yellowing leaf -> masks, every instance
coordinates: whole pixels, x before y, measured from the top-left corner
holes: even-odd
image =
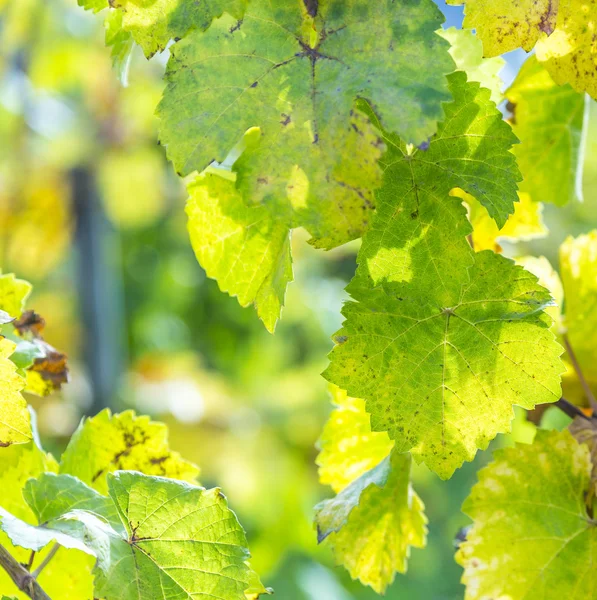
[[[210,26],[213,19],[219,17],[225,12],[237,19],[241,19],[248,0],[202,0],[198,2],[194,0],[154,0],[150,2],[140,2],[136,0],[111,0],[110,5],[122,11],[122,23],[123,29],[131,34],[136,43],[140,45],[148,58],[157,52],[163,50],[170,40],[174,40],[184,37],[191,29],[205,30]],[[99,0],[86,0],[94,2]]]
[[[151,475],[158,475],[188,481],[195,481],[199,474],[199,469],[193,464],[181,458],[179,454],[169,449],[167,438],[167,428],[164,424],[152,421],[147,416],[136,416],[133,410],[114,415],[107,409],[94,417],[83,420],[73,435],[62,457],[60,464],[60,473],[72,474],[104,495],[107,491],[106,475],[117,470],[134,470]]]
[[[335,556],[337,562],[345,566],[353,578],[383,594],[394,579],[396,572],[405,573],[411,546],[421,548],[426,544],[426,518],[423,513],[423,503],[410,486],[410,472],[411,458],[409,454],[400,454],[394,451],[378,465],[360,476],[334,498],[321,503],[315,508],[319,542],[325,540]]]
[[[595,34],[597,26],[597,0],[561,0],[557,5],[557,18],[554,31],[548,38],[540,38],[536,47],[537,58],[544,63],[554,80],[561,85],[570,83],[575,90],[582,92],[587,91],[593,98],[597,97],[597,38]]]
[[[463,24],[465,28],[475,29],[479,38],[483,41],[484,55],[491,57],[500,55],[520,47],[528,52],[532,50],[540,37],[553,31],[556,23],[557,0],[446,0],[449,5],[465,5],[465,16]]]
[[[31,291],[32,287],[27,281],[15,278],[13,274],[0,275],[0,309],[9,315],[13,318],[19,318],[24,309],[25,303]]]
[[[568,338],[583,372],[589,374],[593,371],[597,358],[597,348],[594,342],[597,335],[597,279],[595,275],[597,271],[597,231],[593,231],[588,234],[580,236],[576,238],[568,237],[560,248],[560,270],[564,292],[564,325]]]
[[[545,312],[553,319],[552,331],[556,334],[559,334],[562,324],[562,309],[564,301],[564,292],[561,280],[557,271],[553,268],[548,259],[542,256],[538,257],[530,256],[524,256],[516,259],[517,264],[522,265],[526,270],[535,275],[538,279],[538,283],[549,291],[554,301],[554,305],[545,308]]]
[[[186,210],[189,219],[188,227],[192,245],[198,260],[209,277],[216,279],[221,290],[237,297],[241,307],[253,303],[259,316],[269,331],[273,332],[282,309],[287,284],[292,280],[292,267],[290,251],[290,232],[288,218],[284,219],[283,212],[278,218],[264,205],[249,206],[245,205],[233,182],[217,175],[207,174],[199,177],[188,186],[189,197]]]
[[[473,525],[457,554],[457,560],[464,568],[463,582],[466,586],[465,600],[507,599],[512,600],[595,600],[597,596],[597,571],[594,567],[594,549],[597,542],[597,527],[587,513],[585,495],[589,488],[591,467],[588,447],[579,444],[568,432],[538,430],[534,443],[496,451],[493,462],[479,472],[479,479],[463,506],[463,511],[473,519]]]
[[[549,202],[560,206],[575,198],[578,172],[584,166],[578,162],[582,159],[582,134],[585,105],[584,97],[572,89],[569,85],[557,86],[543,64],[537,61],[536,56],[531,56],[523,65],[513,84],[506,92],[510,109],[513,113],[512,126],[521,143],[513,149],[523,176],[520,189],[529,194],[535,202]]]
[[[502,249],[497,240],[518,241],[545,237],[548,231],[543,222],[542,215],[542,205],[537,202],[533,202],[529,194],[519,193],[519,202],[515,204],[514,214],[510,215],[504,226],[499,229],[484,207],[472,196],[459,189],[454,189],[450,194],[462,198],[466,203],[469,209],[469,219],[473,227],[472,238],[474,250],[479,251],[489,249],[500,253]]]
[[[0,447],[29,442],[32,438],[30,416],[26,402],[21,393],[25,386],[25,381],[17,372],[17,368],[9,358],[16,346],[14,343],[0,336]]]
[[[316,461],[319,467],[319,474],[321,483],[330,485],[337,494],[353,481],[380,463],[391,451],[393,443],[385,432],[371,432],[370,418],[365,409],[365,401],[349,397],[345,391],[333,385],[330,388],[335,406],[318,441],[320,452]]]
[[[597,26],[597,0],[512,0],[448,0],[448,4],[465,4],[464,27],[475,29],[483,42],[485,56],[496,56],[520,47],[529,52],[535,47],[538,60],[544,64],[555,81],[561,85],[569,82],[576,91],[587,91],[592,97],[597,97],[597,40],[595,33]]]

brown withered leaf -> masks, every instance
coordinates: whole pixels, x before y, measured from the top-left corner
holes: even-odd
[[[19,319],[14,320],[13,325],[20,336],[26,338],[30,337],[42,339],[42,332],[45,326],[45,319],[33,310],[24,311]]]

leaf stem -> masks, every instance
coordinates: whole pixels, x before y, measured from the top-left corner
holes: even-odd
[[[587,420],[591,419],[586,415],[583,412],[580,408],[566,400],[566,399],[562,397],[553,404],[564,412],[568,416],[573,419],[577,417],[583,418]]]
[[[4,546],[0,545],[0,566],[5,570],[19,590],[27,595],[33,600],[52,600],[44,591],[36,580],[34,574],[32,574],[9,553]]]
[[[565,332],[562,336],[567,353],[574,369],[578,377],[587,398],[593,411],[597,413],[597,402],[579,364],[573,349]]]
[[[60,548],[60,545],[56,542],[44,559],[31,575],[36,579],[42,571],[52,559]]]
[[[36,551],[32,550],[30,556],[28,563],[26,567],[28,571],[30,571],[35,557],[36,555]]]

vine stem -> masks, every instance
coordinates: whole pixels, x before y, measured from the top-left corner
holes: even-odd
[[[563,332],[562,338],[571,363],[578,377],[582,387],[593,411],[593,412],[597,412],[597,400],[596,400],[579,364],[574,351],[569,341],[567,334]]]
[[[60,548],[60,545],[56,542],[44,559],[37,568],[33,571],[32,576],[36,579],[42,571],[52,559]]]
[[[0,545],[0,566],[2,566],[20,591],[28,595],[33,600],[52,600],[44,591],[36,580],[34,574],[31,573],[22,565],[8,552],[4,546]]]

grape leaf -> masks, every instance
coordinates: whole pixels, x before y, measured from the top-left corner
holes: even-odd
[[[422,548],[426,542],[426,518],[423,513],[423,503],[410,486],[410,474],[411,456],[394,451],[379,464],[359,477],[332,499],[321,503],[315,508],[319,543],[326,539],[338,562],[347,568],[352,577],[371,587],[378,593],[384,593],[388,585],[392,583],[396,572],[404,573],[411,546]]]
[[[290,250],[290,232],[288,224],[271,213],[268,207],[261,205],[249,206],[245,205],[233,182],[212,174],[204,174],[188,185],[189,198],[186,209],[191,242],[197,258],[209,277],[216,279],[221,290],[237,297],[243,307],[253,302],[259,316],[269,331],[273,333],[283,305],[286,286],[292,279],[292,266]]]
[[[0,447],[29,442],[32,438],[30,416],[26,402],[21,393],[25,386],[25,380],[17,372],[17,367],[9,358],[17,346],[12,342],[0,336]]]
[[[592,503],[597,494],[597,419],[594,417],[588,418],[576,417],[569,426],[569,430],[578,442],[587,446],[590,452],[592,466],[591,475],[591,481],[592,485],[587,497],[587,506],[592,508]]]
[[[560,271],[564,292],[565,304],[564,325],[570,344],[583,371],[590,374],[593,370],[597,355],[594,341],[597,333],[597,281],[594,276],[597,269],[597,230],[580,236],[576,238],[568,237],[560,247]]]
[[[359,258],[358,279],[370,277],[374,283],[412,280],[412,263],[418,262],[420,269],[430,271],[429,277],[418,279],[421,295],[438,295],[438,285],[451,297],[467,279],[462,267],[472,263],[472,254],[464,236],[471,232],[460,201],[449,196],[451,189],[458,187],[473,195],[487,210],[500,227],[504,225],[517,199],[516,187],[520,176],[510,147],[517,141],[510,128],[502,119],[501,114],[489,99],[489,92],[473,82],[467,82],[464,72],[456,72],[447,77],[454,101],[444,106],[445,117],[426,149],[412,149],[393,134],[383,133],[388,149],[381,162],[385,170],[383,184],[375,194],[376,216],[365,236]]]
[[[492,57],[500,55],[520,47],[528,52],[533,49],[538,39],[544,34],[551,34],[556,26],[556,17],[558,3],[551,0],[519,0],[515,2],[508,0],[447,0],[447,5],[465,5],[465,17],[463,23],[463,27],[476,30],[477,36],[483,41],[484,56]]]
[[[469,29],[458,29],[451,27],[445,30],[439,30],[438,34],[451,43],[450,53],[458,69],[466,72],[468,80],[478,82],[483,87],[491,91],[491,100],[497,104],[501,102],[503,98],[502,88],[503,82],[499,74],[507,62],[501,57],[484,58],[482,41]]]
[[[373,191],[381,183],[381,170],[377,161],[382,156],[383,146],[377,130],[358,108],[356,103],[347,122],[338,115],[333,137],[329,136],[318,139],[317,144],[309,143],[303,150],[301,157],[286,155],[286,138],[280,136],[268,138],[262,137],[248,147],[234,164],[234,170],[238,176],[237,186],[246,201],[268,203],[273,214],[283,216],[290,211],[294,227],[303,227],[313,236],[308,242],[318,248],[330,249],[362,236],[369,223],[374,206]],[[303,155],[310,157],[309,176],[294,161],[302,160]],[[286,198],[286,205],[282,204],[277,198]]]
[[[550,600],[571,599],[594,600],[597,596],[597,573],[593,564],[593,549],[597,541],[597,529],[587,513],[584,496],[589,486],[591,467],[588,449],[574,440],[570,433],[538,430],[534,444],[495,451],[493,462],[479,472],[479,480],[464,504],[463,510],[475,522],[457,553],[457,560],[464,568],[463,582],[467,586],[465,599],[508,598],[512,600]]]
[[[0,505],[15,516],[29,522],[35,522],[35,516],[26,503],[23,497],[22,491],[28,479],[38,477],[45,472],[54,472],[58,470],[58,466],[52,455],[46,454],[34,439],[25,444],[14,445],[6,448],[0,448],[0,487],[3,491]]]
[[[121,472],[108,476],[108,486],[111,499],[117,507],[125,532],[121,535],[99,523],[89,523],[90,546],[98,551],[98,572],[96,576],[96,593],[107,600],[149,600],[211,596],[228,600],[241,600],[250,584],[250,568],[244,563],[248,557],[244,532],[219,489],[207,490],[184,483],[132,472]]]
[[[543,256],[523,256],[516,259],[517,264],[519,264],[538,278],[538,283],[549,291],[554,301],[554,305],[545,308],[545,312],[553,319],[552,331],[557,335],[561,329],[562,317],[561,311],[564,299],[564,294],[561,280],[558,274],[554,269],[548,259]]]
[[[46,524],[59,518],[74,510],[83,510],[91,512],[106,519],[114,528],[118,528],[120,524],[115,506],[109,499],[85,484],[74,476],[54,473],[43,473],[37,478],[28,480],[23,489],[23,496],[39,524]]]
[[[244,598],[244,590],[250,588],[252,594],[269,593],[261,584],[246,562],[248,555],[244,533],[219,489],[207,490],[184,483],[134,472],[121,471],[108,477],[109,498],[102,496],[72,476],[47,474],[28,482],[23,496],[41,524],[32,526],[0,509],[1,527],[17,545],[38,551],[54,539],[67,548],[77,548],[97,557],[95,593],[106,600],[149,599],[178,597],[190,599],[199,595],[213,596],[227,600]]]
[[[374,431],[387,430],[398,451],[409,450],[443,478],[447,478],[466,460],[472,460],[478,448],[485,448],[496,433],[509,431],[513,404],[529,408],[541,403],[555,402],[560,396],[561,350],[549,328],[551,320],[542,310],[552,302],[548,292],[536,284],[536,278],[508,260],[488,250],[476,254],[474,266],[469,270],[470,281],[450,297],[440,290],[427,298],[410,291],[419,289],[409,283],[358,294],[358,302],[347,303],[343,311],[346,321],[336,337],[338,344],[331,354],[331,364],[323,375],[353,395],[365,398]]]
[[[597,23],[597,0],[571,0],[567,2],[558,2],[557,7],[557,17],[554,32],[548,37],[541,37],[538,41],[536,47],[536,54],[539,61],[543,62],[556,83],[560,85],[568,83],[576,90],[580,92],[588,92],[593,98],[597,98],[597,40],[594,34],[595,27]]]
[[[518,174],[508,149],[514,138],[479,84],[467,83],[462,72],[449,76],[454,103],[446,106],[446,124],[441,123],[427,150],[411,151],[398,140],[385,135],[389,150],[383,161],[385,167],[384,182],[376,194],[377,214],[359,252],[357,275],[347,289],[356,301],[344,306],[345,324],[336,337],[337,344],[324,376],[356,397],[365,398],[374,431],[387,431],[400,451],[410,450],[441,476],[448,477],[463,461],[472,459],[478,447],[483,448],[498,432],[508,430],[514,403],[529,408],[536,404],[556,401],[560,396],[561,350],[549,329],[551,322],[542,310],[552,302],[547,292],[536,284],[535,278],[507,260],[486,251],[475,256],[464,237],[471,231],[458,200],[448,195],[454,186],[470,190],[490,206],[514,196]]]
[[[152,421],[147,416],[136,416],[132,410],[113,415],[107,408],[94,417],[83,420],[73,435],[62,457],[60,464],[60,472],[73,475],[102,494],[107,493],[107,474],[120,469],[138,470],[149,475],[160,475],[193,482],[199,474],[199,469],[193,464],[181,458],[179,454],[169,449],[167,437],[168,433],[166,425]]]
[[[58,465],[52,456],[44,452],[37,441],[25,443],[0,449],[0,487],[2,494],[0,505],[15,517],[32,524],[37,522],[35,515],[23,497],[23,488],[28,479],[38,477],[45,472],[54,472],[58,470]],[[91,573],[95,558],[77,550],[60,548],[56,554],[38,577],[39,583],[50,597],[62,600],[79,600],[93,597],[93,579]],[[0,531],[0,542],[20,563],[28,563],[30,551],[13,546],[6,534]],[[0,569],[0,590],[18,593],[13,583],[4,571]],[[36,554],[32,568],[37,568],[46,557],[53,545],[49,545]],[[37,438],[34,418],[32,417],[34,439]]]
[[[469,211],[469,219],[473,228],[471,235],[473,249],[477,251],[488,249],[498,252],[502,251],[499,240],[515,241],[528,240],[544,237],[549,233],[542,219],[543,207],[541,203],[533,201],[528,194],[519,192],[518,196],[519,200],[515,205],[514,213],[508,219],[503,227],[499,229],[484,207],[472,196],[458,189],[451,190],[451,195],[459,197],[465,201]]]
[[[133,39],[143,50],[148,59],[158,52],[163,51],[171,40],[177,40],[185,36],[192,30],[196,29],[202,31],[208,28],[214,19],[220,16],[225,12],[237,19],[241,18],[248,0],[173,0],[152,0],[151,2],[135,0],[78,0],[78,4],[85,9],[97,13],[109,7],[114,8],[106,16],[106,26],[110,33],[106,38],[107,45],[112,45],[109,41],[118,37],[118,44],[130,44]],[[120,56],[125,47],[121,46],[117,52]],[[113,54],[116,63],[118,58]]]
[[[202,170],[213,160],[220,162],[250,127],[260,127],[267,148],[284,149],[275,156],[279,164],[268,165],[281,180],[289,181],[295,165],[304,171],[310,187],[316,189],[326,182],[312,176],[321,174],[319,144],[340,149],[336,136],[342,141],[356,97],[370,101],[386,127],[401,134],[409,141],[420,142],[433,132],[441,111],[440,103],[449,98],[444,78],[453,68],[447,49],[448,43],[435,34],[443,16],[430,0],[406,4],[387,1],[373,3],[363,0],[329,0],[320,2],[316,16],[311,16],[302,1],[253,0],[241,23],[226,15],[218,20],[204,34],[195,31],[173,46],[166,75],[167,87],[157,111],[161,120],[160,138],[179,173],[183,175]]]
[[[27,281],[15,278],[13,274],[0,275],[0,310],[14,318],[18,318],[24,310],[24,306],[27,299],[31,292],[32,287]]]
[[[36,551],[40,551],[49,544],[56,543],[67,549],[76,549],[92,555],[92,551],[81,541],[75,535],[71,535],[73,522],[70,518],[57,519],[46,526],[33,526],[15,517],[0,507],[0,529],[6,533],[12,543],[16,546]]]
[[[154,0],[150,2],[140,2],[136,0],[110,0],[111,6],[122,10],[122,26],[124,31],[130,32],[136,43],[140,45],[147,58],[164,49],[170,40],[176,40],[184,37],[192,30],[204,31],[209,27],[214,19],[220,16],[225,12],[238,20],[242,17],[248,0],[179,0]]]
[[[532,55],[523,65],[513,84],[506,92],[510,108],[513,112],[512,127],[521,142],[513,151],[523,175],[523,180],[520,185],[521,190],[530,194],[533,200],[552,203],[561,206],[576,197],[577,170],[583,168],[580,164],[584,107],[585,103],[582,95],[577,93],[568,85],[560,87],[553,80],[543,65]]]
[[[391,451],[393,444],[385,432],[371,432],[370,418],[365,409],[365,402],[361,399],[353,398],[336,386],[330,386],[333,401],[335,405],[318,441],[319,452],[316,462],[319,467],[319,475],[321,483],[330,485],[337,494],[353,481],[380,463]]]
[[[496,56],[520,47],[528,52],[535,48],[538,60],[544,64],[556,83],[560,85],[570,83],[575,90],[582,92],[587,91],[592,97],[597,97],[597,41],[593,33],[597,22],[597,0],[571,0],[567,2],[557,2],[550,0],[521,0],[513,3],[508,0],[448,0],[448,4],[465,4],[464,27],[475,29],[482,40],[485,56]]]

